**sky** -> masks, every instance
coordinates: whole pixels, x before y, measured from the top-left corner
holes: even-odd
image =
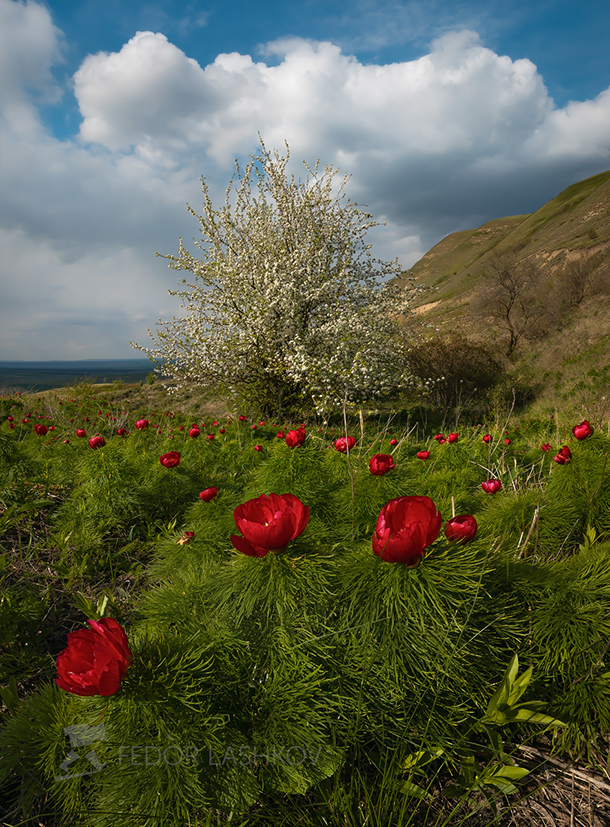
[[[259,148],[259,132],[269,150],[290,147],[291,169],[297,177],[307,175],[302,163],[330,165],[351,176],[345,193],[386,225],[369,232],[373,256],[409,267],[446,235],[503,216],[531,213],[572,183],[610,168],[610,3],[606,0],[526,0],[294,0],[290,2],[125,0],[0,0],[0,360],[124,358],[145,356],[129,342],[150,347],[157,320],[183,315],[178,298],[169,295],[181,276],[155,253],[176,254],[180,237],[194,254],[198,225],[185,206],[201,211],[201,175],[206,179],[214,205],[220,208],[237,159],[243,165]]]

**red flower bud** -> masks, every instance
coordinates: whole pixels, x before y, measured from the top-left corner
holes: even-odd
[[[379,476],[386,474],[390,470],[394,469],[394,463],[392,455],[376,454],[369,460],[369,466],[371,474]]]
[[[175,451],[171,451],[162,455],[159,460],[160,462],[165,468],[170,469],[175,467],[179,465],[181,457],[179,452]]]
[[[441,441],[441,439],[444,443],[444,437],[442,433],[438,433],[434,438],[437,441]]]
[[[128,435],[129,431],[122,427],[118,429],[117,433],[119,436],[123,436]]]
[[[585,420],[578,425],[573,428],[572,431],[573,434],[578,441],[584,440],[586,438],[591,435],[592,431],[589,421]]]
[[[260,451],[262,450],[262,446],[260,445],[255,445],[253,450]]]
[[[501,481],[497,479],[491,479],[482,483],[481,486],[485,492],[489,494],[493,494],[500,490],[502,486]]]
[[[453,518],[446,523],[445,530],[445,536],[451,541],[466,543],[472,541],[476,535],[478,526],[475,518],[471,515],[460,515]]]
[[[487,444],[491,441],[491,435],[489,434],[487,434],[482,437],[482,441]]]
[[[348,436],[346,441],[346,437],[340,437],[334,442],[334,446],[337,451],[345,453],[352,450],[356,444],[356,439],[352,437]]]
[[[205,502],[209,502],[214,499],[217,495],[218,491],[216,487],[210,487],[199,493],[200,499]]]
[[[76,433],[77,437],[82,438],[86,437],[86,430],[84,429],[77,429]]]
[[[89,444],[92,449],[97,449],[104,446],[106,444],[104,438],[100,436],[94,436],[89,440]]]
[[[390,445],[392,446],[396,446],[398,444],[398,440],[394,438],[393,437],[390,441]]]
[[[377,520],[375,531],[372,538],[373,552],[384,561],[404,564],[408,567],[416,566],[424,556],[425,550],[438,536],[442,523],[442,517],[431,498],[424,496],[402,496],[391,500],[384,506]]]
[[[425,450],[427,451],[421,451],[416,454],[416,457],[422,460],[428,460],[430,456],[430,451]]]

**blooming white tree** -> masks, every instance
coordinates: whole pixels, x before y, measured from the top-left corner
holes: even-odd
[[[336,170],[329,166],[319,175],[319,161],[313,170],[305,163],[308,175],[304,182],[286,174],[290,151],[286,143],[286,157],[267,151],[261,139],[261,148],[242,172],[236,160],[238,187],[234,188],[235,175],[229,184],[223,209],[214,210],[204,177],[202,181],[204,200],[202,216],[187,205],[200,224],[202,240],[194,242],[204,255],[196,259],[180,242],[178,256],[167,255],[172,269],[190,271],[194,280],[181,279],[182,289],[169,292],[180,297],[187,315],[169,322],[158,321],[156,337],[149,331],[156,348],[135,347],[146,352],[179,387],[204,385],[229,394],[263,413],[296,413],[313,403],[319,412],[342,401],[364,401],[390,394],[409,384],[407,354],[410,341],[402,323],[413,316],[409,306],[416,290],[410,281],[385,281],[400,274],[399,262],[384,263],[372,258],[364,240],[367,230],[379,224],[343,194],[348,176],[336,188]]]

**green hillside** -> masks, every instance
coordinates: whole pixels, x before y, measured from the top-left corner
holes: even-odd
[[[527,376],[537,388],[538,399],[554,405],[560,397],[571,397],[576,405],[576,387],[592,371],[610,371],[610,170],[572,185],[532,214],[495,219],[478,228],[451,234],[436,245],[405,274],[424,290],[415,306],[417,315],[430,326],[430,335],[439,340],[459,334],[471,341],[487,345],[505,361],[506,369],[514,375]],[[524,328],[512,352],[506,322],[498,308],[500,273],[503,269],[529,285],[513,308],[513,319]],[[534,321],[528,326],[528,312]]]
[[[534,257],[541,268],[552,273],[564,265],[567,258],[588,251],[595,253],[601,251],[607,256],[610,243],[610,170],[572,185],[531,215],[522,215],[495,219],[478,228],[451,234],[436,245],[404,275],[415,278],[417,285],[434,289],[434,294],[426,293],[420,301],[421,305],[458,298],[465,299],[464,293],[476,287],[488,267],[491,254],[517,249],[519,260]]]

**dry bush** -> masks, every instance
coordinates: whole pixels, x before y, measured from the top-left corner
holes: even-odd
[[[436,405],[446,410],[454,411],[468,406],[479,404],[504,373],[504,361],[501,355],[491,346],[469,339],[461,334],[455,334],[434,338],[424,342],[412,350],[409,357],[411,371],[423,382],[429,382],[429,399]]]

